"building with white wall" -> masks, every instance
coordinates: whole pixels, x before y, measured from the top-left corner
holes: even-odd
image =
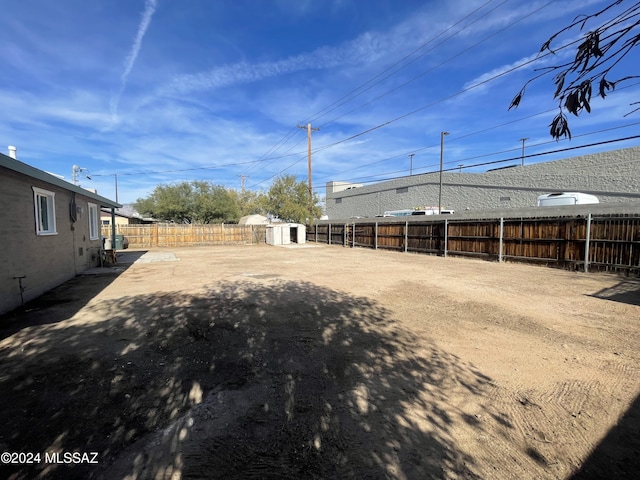
[[[562,191],[582,192],[597,196],[601,203],[640,201],[640,146],[575,157],[549,162],[493,170],[482,173],[442,172],[442,208],[458,211],[519,208],[535,206],[538,195]],[[346,219],[357,216],[373,217],[389,210],[410,209],[427,206],[437,206],[440,190],[440,172],[401,177],[377,184],[362,186],[340,182],[328,182],[326,190],[326,210],[329,220]]]

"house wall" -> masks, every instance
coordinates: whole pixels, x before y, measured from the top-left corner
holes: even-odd
[[[25,302],[35,298],[45,292],[71,278],[84,269],[99,265],[100,240],[89,240],[89,217],[88,204],[90,200],[76,193],[76,204],[79,208],[76,222],[72,223],[70,217],[71,192],[60,187],[0,167],[0,192],[2,192],[2,207],[0,211],[0,237],[2,241],[0,252],[0,314],[21,306],[19,283],[14,277],[23,276],[24,298]],[[36,231],[33,186],[55,193],[56,235],[37,236]]]
[[[128,218],[122,217],[116,215],[115,218],[115,224],[118,225],[128,225],[131,223],[137,223],[135,222],[130,222]],[[105,214],[106,213],[101,213],[101,215],[100,222],[102,226],[107,225],[111,225],[111,215]]]
[[[443,172],[442,207],[456,211],[516,208],[535,206],[538,195],[559,191],[576,191],[596,195],[602,203],[640,201],[640,146],[626,149],[599,153],[550,162],[521,166],[482,173]],[[330,220],[347,219],[353,216],[373,216],[381,214],[385,211],[413,208],[420,206],[437,206],[439,193],[439,172],[405,177],[382,183],[340,191],[327,189],[326,208]]]
[[[115,223],[117,226],[126,225],[133,225],[149,223],[141,219],[137,218],[133,218],[116,215],[115,218]],[[111,225],[111,215],[103,212],[101,212],[100,223],[102,226]]]

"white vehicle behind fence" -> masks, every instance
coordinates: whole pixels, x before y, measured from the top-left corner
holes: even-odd
[[[596,204],[600,202],[597,197],[593,195],[577,192],[558,192],[542,195],[537,197],[537,207],[572,205],[585,204]]]
[[[440,210],[436,207],[427,207],[429,208],[422,209],[418,209],[414,211],[413,211],[412,215],[424,215],[453,214],[455,210],[451,210],[445,209]]]
[[[455,212],[452,210],[447,210],[443,209],[439,211],[438,207],[425,207],[421,208],[409,209],[386,211],[384,212],[383,217],[397,217],[417,215],[428,215],[447,214],[451,214]]]
[[[412,209],[402,209],[404,210],[399,210],[385,211],[383,215],[385,217],[394,217],[409,216],[413,214],[414,210]]]

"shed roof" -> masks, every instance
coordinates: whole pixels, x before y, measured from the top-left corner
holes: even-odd
[[[251,214],[253,215],[248,215],[241,218],[238,223],[241,225],[262,225],[267,224],[270,222],[268,218],[262,215],[256,214]]]
[[[22,174],[76,193],[82,195],[95,201],[101,206],[119,208],[123,206],[116,202],[91,192],[81,187],[68,182],[46,172],[36,168],[4,154],[0,152],[0,166],[21,174]]]

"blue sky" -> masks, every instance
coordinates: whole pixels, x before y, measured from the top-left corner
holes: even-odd
[[[191,180],[205,180],[240,190],[243,175],[246,189],[266,190],[277,175],[290,174],[307,181],[307,141],[305,124],[320,129],[312,133],[314,189],[323,197],[325,182],[333,180],[365,183],[439,169],[440,131],[451,132],[445,139],[445,168],[463,168],[470,173],[518,163],[524,137],[527,155],[638,135],[640,112],[624,117],[637,97],[637,87],[619,88],[604,101],[592,99],[593,113],[571,119],[572,140],[556,142],[549,137],[548,126],[555,113],[551,80],[547,77],[531,85],[519,109],[507,111],[512,98],[537,68],[568,60],[570,52],[561,51],[551,60],[544,58],[502,76],[498,75],[535,57],[543,41],[578,15],[595,11],[609,3],[587,0],[478,0],[418,1],[408,0],[180,0],[4,0],[0,24],[0,110],[0,136],[5,146],[16,145],[19,160],[70,180],[73,164],[86,169],[80,177],[81,185],[113,199],[117,174],[119,202],[127,204],[150,194],[156,185]],[[525,159],[530,163],[637,145],[636,139]],[[627,56],[626,65],[639,65],[638,51]],[[578,38],[578,31],[559,41]]]

